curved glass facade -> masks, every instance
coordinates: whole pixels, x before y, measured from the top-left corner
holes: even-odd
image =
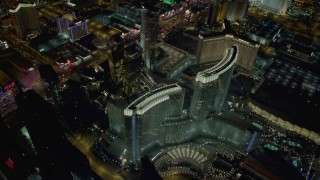
[[[110,105],[109,119],[111,128],[119,134],[118,137],[124,142],[127,150],[125,156],[130,164],[138,164],[140,158],[147,154],[168,146],[173,146],[179,144],[192,142],[203,139],[210,139],[214,142],[225,144],[225,147],[233,147],[245,151],[251,136],[251,133],[239,123],[234,123],[227,121],[219,116],[211,116],[213,113],[220,112],[225,102],[226,95],[228,91],[233,70],[238,55],[236,46],[226,49],[224,57],[219,63],[212,67],[198,73],[195,80],[196,82],[190,107],[184,107],[185,89],[176,84],[167,85],[153,90],[139,97],[124,108],[122,117],[116,115],[120,109]]]
[[[196,82],[191,103],[190,112],[190,116],[195,119],[204,119],[212,113],[221,111],[230,85],[231,79],[233,73],[234,65],[237,59],[237,47],[235,46],[226,50],[224,57],[218,64],[211,68],[204,71],[198,73],[196,78]]]

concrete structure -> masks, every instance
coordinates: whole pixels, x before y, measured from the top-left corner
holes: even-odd
[[[211,26],[215,23],[220,22],[221,22],[225,19],[227,19],[230,21],[236,21],[246,15],[249,3],[248,0],[219,0],[215,1],[211,1],[210,4],[207,19],[207,24]]]
[[[165,144],[171,139],[170,134],[165,135],[165,129],[161,128],[160,124],[175,118],[179,118],[182,114],[182,109],[184,94],[184,90],[180,86],[176,85],[169,85],[152,91],[142,96],[134,101],[124,110],[126,131],[126,137],[132,137],[127,139],[127,146],[130,153],[129,155],[129,159],[133,164],[143,156],[144,152],[156,145],[157,146]]]
[[[159,58],[155,63],[154,61],[153,68],[154,72],[155,72],[161,76],[169,79],[173,79],[174,78],[181,74],[185,69],[194,63],[194,58],[193,58],[186,52],[178,48],[173,46],[166,43],[159,43],[158,46],[160,49],[164,51],[164,55]]]
[[[196,58],[199,64],[212,63],[220,61],[224,56],[223,50],[224,50],[233,46],[238,46],[238,56],[237,60],[236,65],[244,69],[251,70],[253,64],[259,49],[259,45],[255,43],[248,41],[242,39],[233,35],[225,34],[209,37],[200,37],[198,43],[197,51],[196,54]]]
[[[62,16],[57,17],[57,26],[59,34],[64,35],[69,37],[70,41],[74,41],[88,34],[88,30],[87,23],[85,20],[78,20],[75,15],[75,13],[71,13],[73,14],[69,14]]]
[[[17,35],[22,38],[24,38],[27,34],[28,33],[36,31],[38,31],[40,28],[38,17],[36,10],[36,5],[34,4],[19,4],[16,9],[12,10],[9,10],[13,17],[16,29]]]
[[[283,26],[281,24],[270,20],[271,21],[268,21],[259,27],[253,32],[249,32],[248,35],[251,40],[258,42],[262,45],[264,46],[268,46],[271,42],[275,40],[282,31],[283,30]]]
[[[135,21],[135,23],[140,24],[141,22],[141,12],[142,14],[141,8],[140,8],[128,3],[120,3],[117,5],[117,9],[116,12],[124,16],[129,17],[130,17],[131,20]]]
[[[224,58],[216,65],[210,68],[198,73],[196,77],[196,82],[192,98],[190,110],[190,116],[196,119],[202,119],[206,118],[211,114],[215,112],[221,112],[228,91],[232,76],[235,62],[237,61],[238,55],[238,48],[235,46],[225,50]]]
[[[188,52],[190,57],[194,58],[194,62],[198,64],[202,64],[217,63],[224,57],[224,50],[233,46],[238,46],[238,58],[236,64],[236,66],[246,70],[250,72],[258,52],[260,45],[252,40],[240,37],[235,35],[224,33],[216,33],[210,36],[205,37],[201,35],[197,32],[180,31],[169,36],[167,41],[165,42],[173,46]]]
[[[287,11],[292,2],[292,0],[250,0],[250,1],[252,5],[265,10],[278,14],[285,14]]]
[[[213,112],[220,112],[226,96],[234,66],[238,55],[236,46],[226,50],[225,56],[221,62],[206,70],[199,72],[196,78],[196,84],[190,108],[186,101],[190,101],[185,96],[185,89],[176,84],[165,85],[152,90],[137,98],[128,105],[110,102],[108,105],[109,110],[110,128],[103,136],[105,149],[112,157],[116,157],[123,162],[127,161],[130,164],[139,165],[139,159],[145,155],[153,152],[162,147],[190,142],[194,140],[201,140],[203,137],[211,139],[213,144],[218,143],[221,148],[225,142],[227,145],[228,152],[220,152],[230,155],[231,150],[229,145],[244,152],[251,135],[251,131],[247,130],[250,124],[244,121],[231,120],[227,118],[221,118],[226,116],[215,116]],[[123,108],[123,114],[119,114]]]
[[[227,15],[226,19],[228,19],[230,21],[237,21],[238,19],[242,18],[247,14],[247,10],[249,5],[249,1],[247,0],[231,0],[233,1],[229,1],[229,6]]]
[[[159,16],[154,12],[149,12],[149,10],[145,9],[141,9],[141,35],[140,44],[143,50],[142,57],[144,61],[145,65],[148,69],[151,69],[151,65],[153,61],[156,57],[156,50],[158,30]]]

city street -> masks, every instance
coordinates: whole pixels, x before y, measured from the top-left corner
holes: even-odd
[[[93,140],[93,136],[92,134],[72,135],[68,134],[70,133],[65,133],[65,134],[70,142],[78,149],[87,156],[88,160],[89,158],[90,165],[93,171],[103,179],[106,180],[120,180],[122,179],[113,168],[109,165],[102,161],[91,152],[90,148],[91,148],[94,141]]]

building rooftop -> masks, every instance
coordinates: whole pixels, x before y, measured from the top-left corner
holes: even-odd
[[[179,31],[171,33],[165,41],[166,43],[183,50],[191,54],[196,54],[197,41],[198,40],[194,38],[198,36],[198,34],[191,34],[187,32]]]
[[[181,88],[179,85],[175,84],[170,84],[172,85],[163,86],[147,93],[145,95],[141,96],[134,101],[124,110],[125,112],[125,114],[127,114],[131,116],[133,112],[132,111],[136,109],[139,105],[142,109],[143,108],[149,104],[153,103],[151,102],[153,101],[149,101],[156,98],[157,95],[157,98],[159,94],[159,96],[163,96],[168,93],[170,92],[166,92],[166,90],[170,91],[181,90]],[[164,91],[164,94],[160,93],[163,91]]]
[[[88,29],[90,33],[92,33],[97,36],[97,37],[102,39],[107,40],[116,35],[121,33],[121,31],[117,29],[113,28],[108,28],[103,24],[99,22],[92,20],[87,20],[88,25]]]
[[[290,46],[289,48],[295,51],[297,51],[305,54],[311,56],[313,53],[313,51],[311,47],[301,45],[299,42],[299,44],[297,43],[293,43],[288,46]]]
[[[160,48],[165,52],[166,56],[158,61],[154,66],[154,69],[161,74],[165,74],[169,73],[179,67],[180,67],[184,60],[188,57],[188,53],[169,44],[165,43],[161,43],[157,45]]]
[[[267,39],[271,39],[277,32],[283,28],[283,26],[281,24],[270,20],[270,21],[267,22],[260,26],[260,28],[258,28],[256,32],[252,32],[255,34],[259,36],[263,37]]]
[[[83,37],[76,41],[79,44],[83,46],[91,51],[93,51],[97,49],[97,47],[96,46],[92,44],[93,39],[97,38],[96,37],[94,34],[91,34],[87,35]]]
[[[17,8],[13,10],[9,10],[9,12],[14,13],[18,12],[20,8],[35,8],[36,4],[21,4],[21,3],[16,7]]]
[[[125,47],[125,51],[127,55],[128,54],[130,56],[132,56],[136,54],[137,53],[141,52],[140,48],[137,44],[133,43],[131,43],[131,44]]]
[[[293,40],[294,42],[303,46],[310,47],[313,43],[313,39],[308,38],[301,35],[295,35],[294,39]]]
[[[219,76],[220,75],[226,71],[234,64],[237,59],[237,56],[238,52],[237,46],[232,46],[234,47],[225,50],[224,58],[217,64],[211,68],[210,68],[198,73],[196,79],[196,81],[199,81],[203,83],[207,83],[218,78]]]

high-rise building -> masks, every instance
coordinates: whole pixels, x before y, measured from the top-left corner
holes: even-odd
[[[207,21],[206,23],[211,26],[218,21],[222,19],[218,19],[219,4],[218,2],[220,1],[214,1],[209,5],[209,9],[207,17]]]
[[[270,11],[277,14],[285,14],[287,11],[292,2],[292,0],[250,0],[250,2],[252,5],[265,10]]]
[[[57,17],[57,27],[59,34],[63,34],[67,35],[68,33],[68,26],[72,24],[73,19],[77,18],[75,17],[75,13],[70,13],[72,14],[68,14],[63,17],[64,16]]]
[[[127,106],[128,105],[126,101],[127,100],[119,100],[115,101],[113,100],[109,100],[107,104],[108,110],[108,118],[110,126],[112,129],[112,130],[116,132],[119,138],[124,139],[125,139],[125,130],[124,126],[125,122],[125,117],[123,111]]]
[[[118,3],[116,12],[120,14],[131,18],[129,19],[136,22],[134,23],[140,24],[141,22],[141,7],[137,6],[136,7],[134,3]],[[140,2],[137,4],[140,5]]]
[[[213,25],[214,23],[221,22],[225,19],[229,20],[230,21],[236,21],[246,15],[249,3],[249,1],[247,0],[217,0],[215,1],[211,1],[210,4],[207,19],[207,24],[209,25]]]
[[[73,24],[72,25],[68,27],[70,40],[73,41],[74,41],[88,34],[87,22],[84,20],[79,20]]]
[[[228,0],[224,0],[220,1],[220,2],[218,6],[217,20],[219,21],[223,21],[227,16],[229,8],[230,1]]]
[[[227,120],[221,116],[215,114],[220,112],[224,104],[230,83],[235,63],[238,57],[238,47],[234,46],[226,49],[224,58],[218,63],[198,73],[195,80],[196,82],[190,104],[189,96],[185,97],[186,90],[177,84],[172,84],[159,87],[148,92],[138,97],[127,106],[125,101],[121,103],[109,102],[108,104],[110,124],[110,129],[101,135],[101,147],[106,151],[109,156],[118,160],[122,163],[127,163],[139,166],[141,157],[145,155],[153,155],[160,148],[178,144],[186,143],[197,140],[207,140],[207,138],[212,138],[221,140],[221,147],[224,143],[238,150],[245,152],[252,133],[248,130],[249,124],[247,121]],[[123,115],[118,114],[123,110]]]
[[[162,136],[165,134],[164,129],[158,125],[162,122],[178,119],[182,114],[182,110],[184,95],[184,90],[178,85],[169,85],[154,90],[137,99],[124,109],[125,121],[126,137],[132,137],[127,139],[127,145],[129,152],[129,162],[135,163],[145,154],[143,153],[156,145],[166,144],[166,136]]]
[[[212,1],[210,7],[208,17],[208,22],[212,22],[210,23],[216,22],[220,22],[226,19],[229,9],[231,2],[230,0],[218,0],[216,1]]]
[[[129,96],[130,96],[136,93],[139,93],[141,88],[140,83],[140,78],[142,66],[142,55],[141,48],[138,44],[134,43],[130,44],[131,45],[126,46],[124,56],[125,54],[125,59],[123,64],[123,68],[125,75],[125,77],[123,81],[123,89],[125,93]]]
[[[233,73],[234,65],[237,60],[238,56],[238,50],[237,46],[233,46],[233,47],[225,50],[224,58],[217,64],[211,68],[205,70],[198,73],[196,77],[196,81],[192,98],[190,110],[190,116],[196,119],[202,119],[206,118],[211,114],[215,112],[221,112],[225,101]]]
[[[41,0],[22,0],[24,1],[18,0],[1,0],[0,3],[1,6],[5,8],[9,8],[13,9],[17,7],[19,4],[20,3],[22,2],[26,4],[35,4],[37,5],[43,1]]]
[[[185,94],[185,90],[180,86],[175,84],[171,84],[153,90],[137,98],[130,104],[124,108],[123,103],[115,105],[112,101],[108,105],[109,109],[110,129],[101,135],[102,138],[101,145],[108,155],[123,163],[127,163],[139,166],[141,157],[148,155],[155,156],[153,153],[161,148],[173,145],[191,142],[191,141],[212,138],[222,142],[219,146],[223,146],[223,142],[236,149],[245,152],[252,133],[248,129],[249,125],[246,121],[230,120],[226,120],[222,118],[224,116],[215,115],[205,118],[198,117],[196,119],[188,115],[188,110],[184,108]],[[121,109],[124,110],[122,115],[118,116]],[[231,68],[225,67],[220,67],[224,70]]]
[[[151,69],[153,60],[155,60],[157,47],[156,48],[157,43],[157,39],[159,22],[159,16],[157,13],[150,11],[147,9],[141,9],[141,33],[140,44],[143,50],[142,57],[144,61],[145,66],[149,69]]]
[[[110,72],[112,81],[117,85],[122,84],[123,90],[130,97],[132,94],[137,92],[138,80],[137,76],[139,76],[142,64],[142,55],[140,46],[136,43],[131,43],[125,47],[125,40],[120,35],[116,35],[110,38],[109,45],[110,50],[109,52],[111,56],[108,59]]]
[[[230,21],[236,21],[241,18],[245,16],[246,15],[249,4],[249,1],[247,0],[231,0],[229,6],[228,11],[226,19],[228,19]]]
[[[110,38],[109,44],[111,57],[109,59],[109,65],[111,77],[114,83],[118,85],[119,84],[121,83],[123,77],[122,72],[122,66],[124,59],[124,39],[119,35],[117,35]]]
[[[36,5],[34,4],[19,4],[16,9],[8,11],[12,14],[13,17],[17,35],[22,38],[23,38],[30,32],[38,31],[40,28],[38,17],[36,10]]]
[[[87,22],[84,20],[80,20],[76,18],[75,13],[71,13],[73,14],[69,14],[62,16],[57,17],[57,26],[59,34],[63,35],[68,36],[71,41],[74,41],[88,34],[89,33],[88,31]]]
[[[227,49],[233,46],[238,46],[238,56],[237,60],[236,65],[242,68],[250,71],[252,67],[260,46],[258,44],[251,41],[245,40],[239,37],[233,35],[227,34],[223,34],[218,36],[206,37],[200,37],[198,41],[198,45],[196,54],[197,60],[199,64],[211,63],[220,61],[224,56],[223,50]]]

